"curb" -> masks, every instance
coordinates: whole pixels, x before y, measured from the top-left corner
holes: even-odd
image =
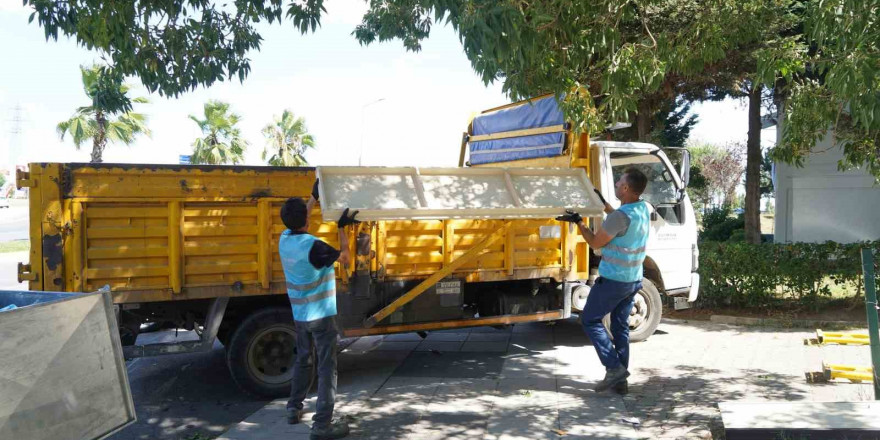
[[[858,321],[839,321],[817,320],[787,320],[767,318],[742,317],[723,315],[711,315],[709,321],[715,323],[735,325],[773,327],[794,328],[806,328],[810,329],[825,328],[829,329],[852,328],[865,328],[867,323]]]

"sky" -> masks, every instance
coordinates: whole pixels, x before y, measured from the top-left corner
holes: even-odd
[[[407,52],[399,41],[361,46],[351,34],[367,6],[352,0],[329,0],[322,26],[313,34],[301,35],[289,24],[262,27],[263,48],[250,53],[252,71],[242,84],[237,79],[170,98],[148,93],[135,77],[128,80],[133,87],[129,95],[148,97],[150,104],[136,104],[135,110],[148,115],[152,137],[139,137],[133,145],[110,144],[104,152],[104,162],[141,163],[178,163],[179,156],[191,152],[191,143],[201,132],[188,115],[203,116],[203,104],[211,98],[228,102],[242,118],[240,129],[249,144],[245,157],[247,165],[265,164],[260,157],[266,142],[260,131],[286,108],[304,119],[318,147],[305,155],[311,165],[434,166],[457,166],[461,135],[473,113],[509,102],[498,83],[485,85],[473,71],[452,28],[436,25],[420,53]],[[37,23],[27,24],[30,11],[14,0],[0,0],[0,58],[8,63],[0,72],[0,168],[31,162],[88,162],[90,143],[77,151],[68,136],[62,142],[55,130],[57,123],[69,118],[77,107],[89,104],[82,90],[79,66],[100,61],[100,55],[78,46],[73,40],[46,41]],[[738,100],[693,105],[700,121],[691,134],[692,142],[723,144],[730,141],[745,141],[747,126],[746,107]],[[772,143],[776,134],[772,128],[763,132],[764,143]]]

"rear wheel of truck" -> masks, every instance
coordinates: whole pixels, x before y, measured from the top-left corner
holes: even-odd
[[[642,287],[637,293],[634,298],[634,305],[629,317],[630,335],[630,342],[639,342],[648,339],[656,330],[660,322],[662,314],[662,302],[659,292],[654,284],[650,280],[642,278]],[[608,330],[610,336],[610,315],[606,315],[603,319],[603,324]]]
[[[233,332],[226,351],[227,365],[236,384],[245,391],[255,395],[274,398],[289,395],[297,351],[296,346],[296,330],[289,308],[273,307],[259,310],[246,317]],[[313,356],[309,357],[310,369],[310,381],[314,382],[315,370]]]

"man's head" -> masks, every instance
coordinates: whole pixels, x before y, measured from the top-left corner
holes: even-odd
[[[615,196],[620,200],[626,203],[638,200],[645,189],[647,184],[647,178],[644,173],[637,169],[632,167],[626,169],[619,179],[615,184]]]
[[[281,217],[282,221],[287,228],[293,231],[306,231],[308,227],[307,205],[301,198],[292,197],[285,202],[281,209]]]

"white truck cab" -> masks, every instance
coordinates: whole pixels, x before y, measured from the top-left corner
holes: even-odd
[[[687,308],[697,299],[699,286],[697,234],[696,217],[690,200],[685,190],[689,176],[690,159],[687,150],[682,149],[682,167],[677,171],[663,150],[652,144],[628,142],[596,141],[591,143],[592,152],[597,159],[599,175],[599,190],[611,206],[616,209],[621,205],[614,195],[614,184],[628,167],[636,167],[648,177],[648,184],[642,197],[652,209],[651,226],[644,265],[645,279],[643,288],[636,297],[634,307],[630,317],[631,337],[633,341],[644,340],[653,333],[659,323],[662,305],[660,293],[673,298],[677,309]],[[594,271],[585,286],[574,290],[572,301],[574,311],[579,312],[585,305],[590,286],[598,275]],[[601,259],[601,251],[593,253]]]
[[[552,94],[485,110],[472,118],[463,139],[459,166],[493,167],[584,168],[592,184],[615,209],[620,205],[614,194],[614,184],[628,167],[635,167],[645,173],[649,181],[642,197],[651,207],[651,227],[644,267],[643,289],[637,294],[630,318],[631,341],[646,340],[657,329],[662,313],[663,295],[670,298],[677,309],[689,307],[697,298],[699,288],[697,234],[697,224],[692,204],[685,190],[689,181],[690,155],[686,149],[679,147],[662,148],[646,143],[603,141],[589,138],[587,134],[574,132]],[[592,285],[598,277],[597,270],[602,251],[589,249],[588,267],[577,267],[565,281],[572,313],[582,312]],[[674,151],[681,161],[678,171],[664,151]],[[595,229],[603,218],[591,218],[591,227]],[[582,252],[586,243],[580,243],[577,252]]]

